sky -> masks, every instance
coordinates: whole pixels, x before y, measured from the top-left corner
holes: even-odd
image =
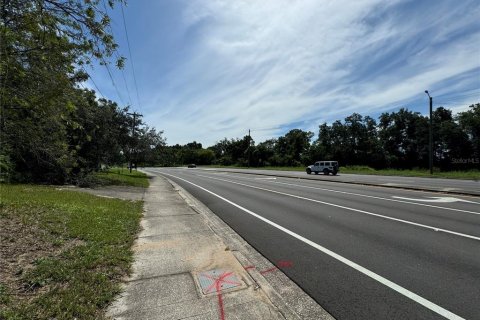
[[[122,55],[127,58],[125,70],[121,71],[111,66],[112,81],[105,67],[97,65],[88,70],[92,78],[85,86],[100,91],[99,96],[103,96],[142,114],[146,124],[163,131],[169,145],[198,141],[206,148],[225,138],[243,138],[249,131],[256,143],[283,135],[293,128],[312,131],[317,135],[319,124],[341,120],[355,112],[377,118],[381,113],[397,111],[402,107],[428,115],[428,98],[424,91],[429,90],[435,108],[443,105],[455,113],[467,110],[469,105],[480,102],[480,5],[475,1],[424,0],[420,1],[346,0],[250,0],[130,0],[124,10],[131,55],[129,51],[120,6],[111,11],[112,29]]]

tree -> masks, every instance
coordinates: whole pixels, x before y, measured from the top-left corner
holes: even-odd
[[[298,129],[293,129],[288,132],[285,136],[285,148],[287,161],[287,165],[294,166],[298,166],[306,163],[304,158],[308,153],[310,146],[310,141],[314,134],[309,131],[305,131]]]
[[[451,111],[439,106],[433,113],[433,127],[434,157],[442,169],[452,169],[452,160],[454,159],[467,158],[472,156],[472,146],[465,131],[461,128],[459,124],[455,122]]]
[[[270,139],[263,142],[259,143],[255,150],[254,155],[254,164],[258,166],[263,166],[274,165],[272,157],[273,158],[275,154],[275,148],[277,141],[277,139]]]
[[[164,131],[158,131],[154,128],[151,128],[145,125],[145,126],[139,129],[138,134],[134,137],[137,139],[136,144],[136,156],[139,163],[143,163],[143,165],[154,165],[159,162],[162,151],[166,144],[166,139],[162,136]]]
[[[225,139],[219,141],[215,144],[212,146],[208,148],[214,152],[215,158],[216,163],[224,165],[229,165],[233,164],[233,160],[231,154],[229,153],[231,148],[230,146],[230,142],[227,138],[223,138]]]
[[[19,180],[48,181],[62,183],[74,169],[76,165],[82,166],[85,159],[77,159],[78,143],[73,148],[69,139],[77,140],[78,136],[68,136],[69,132],[78,131],[79,121],[69,118],[81,110],[78,102],[84,94],[75,87],[78,82],[86,80],[88,76],[83,69],[83,65],[90,63],[92,58],[97,59],[104,65],[116,48],[112,35],[107,32],[110,21],[105,11],[100,9],[98,0],[71,1],[49,0],[28,1],[20,0],[2,0],[0,27],[1,47],[0,56],[0,110],[1,114],[0,133],[0,155],[2,159],[8,159],[13,173],[13,178]],[[121,57],[117,62],[118,67],[124,63]],[[90,128],[92,123],[82,123]],[[114,1],[108,1],[113,7]],[[83,138],[92,137],[87,134]]]
[[[472,150],[471,157],[477,160],[480,159],[480,102],[469,106],[469,110],[464,112],[459,113],[457,117],[459,124],[460,128],[466,133],[472,146]]]
[[[384,113],[380,116],[379,131],[380,142],[385,153],[387,166],[399,168],[412,168],[416,166],[428,167],[428,119],[417,112],[413,112],[403,108],[401,108],[398,112]]]

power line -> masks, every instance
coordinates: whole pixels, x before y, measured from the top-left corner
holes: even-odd
[[[82,68],[83,72],[85,72],[88,76],[88,77],[91,81],[99,94],[101,95],[103,99],[106,99],[104,95],[102,93],[93,79],[93,77],[89,74],[88,73],[84,68]]]
[[[103,57],[102,59],[103,65],[104,65],[107,71],[111,81],[112,81],[112,85],[113,85],[116,91],[118,98],[119,98],[122,105],[126,105],[125,104],[118,88],[114,80],[110,70],[107,63]]]
[[[127,43],[130,59],[134,81],[136,92],[138,106],[140,107],[140,101],[139,97],[138,88],[135,71],[134,67],[133,62],[129,40],[127,28],[125,19],[123,6],[123,2],[120,3],[122,15],[124,27]]]
[[[121,70],[120,68],[124,82],[127,93],[128,98],[128,102],[131,106],[132,102],[132,101],[129,88],[127,82],[125,75],[124,69],[122,67]],[[117,60],[120,60],[121,57],[117,49],[115,47],[114,52],[115,56]],[[102,3],[106,14],[108,13],[108,9],[106,5],[105,0],[102,0]],[[109,31],[112,35],[114,34],[111,24],[108,24]]]

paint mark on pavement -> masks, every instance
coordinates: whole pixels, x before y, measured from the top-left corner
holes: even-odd
[[[392,198],[405,200],[412,201],[422,202],[435,203],[446,203],[463,202],[467,203],[480,204],[480,203],[475,202],[463,199],[452,197],[439,197],[419,198],[412,198],[396,196],[392,196]]]

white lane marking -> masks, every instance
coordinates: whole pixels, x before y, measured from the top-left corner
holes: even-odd
[[[422,198],[424,199],[416,198],[412,198],[396,196],[392,196],[392,198],[400,199],[405,200],[421,202],[442,203],[464,202],[468,203],[479,204],[476,202],[453,197],[431,197],[428,199]]]
[[[254,178],[254,180],[275,180],[278,178],[272,177],[270,178]]]
[[[295,238],[318,250],[343,263],[354,269],[375,280],[397,292],[448,319],[465,320],[465,319],[420,296],[397,284],[342,256],[306,238],[265,218],[260,215],[233,202],[211,191],[185,179],[162,172],[159,174],[162,174],[176,178],[194,186],[218,198],[243,211],[286,233]]]
[[[447,210],[468,213],[480,215],[480,212],[465,210],[461,209],[444,207],[438,206],[412,202],[406,201],[387,198],[375,196],[360,194],[349,192],[330,189],[316,187],[308,186],[301,185],[276,181],[274,183],[304,188],[313,189],[324,191],[332,192],[351,195],[370,198],[389,201],[411,204],[415,205],[428,207]],[[470,203],[476,203],[475,201]],[[469,200],[464,200],[467,201]]]
[[[228,180],[210,177],[208,176],[198,175],[198,176],[207,178],[209,179],[222,181],[244,186],[273,193],[287,196],[299,199],[322,204],[365,214],[385,219],[403,223],[420,227],[432,230],[438,232],[438,231],[480,241],[480,237],[470,235],[436,227],[422,224],[406,220],[383,215],[367,211],[344,206],[339,205],[318,200],[295,195],[273,190],[250,185]]]

